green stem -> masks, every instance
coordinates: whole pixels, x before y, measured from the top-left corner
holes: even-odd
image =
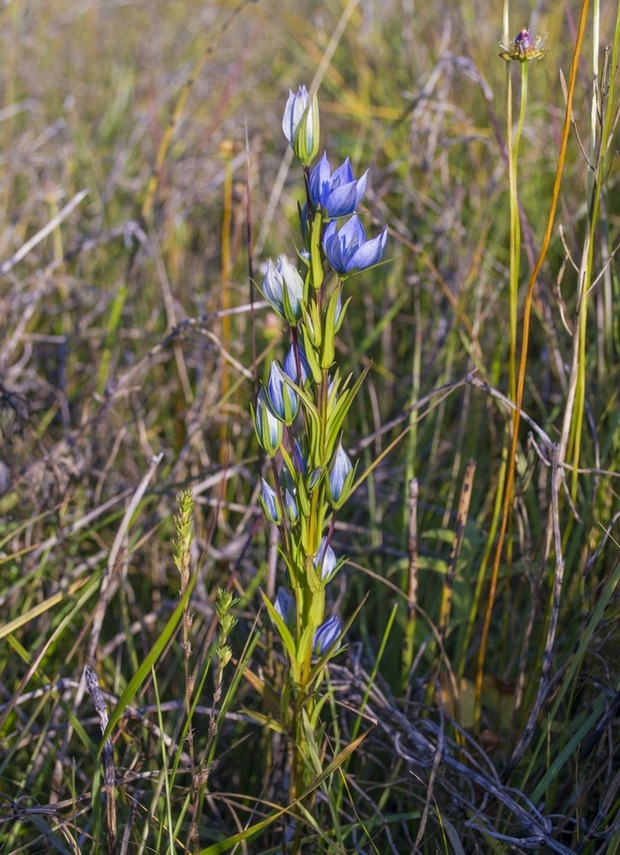
[[[509,167],[510,221],[510,262],[509,315],[510,330],[509,345],[509,397],[514,401],[516,390],[516,356],[518,295],[520,268],[520,254],[521,236],[518,191],[518,160],[520,143],[525,119],[528,88],[528,62],[521,62],[521,93],[519,114],[516,131],[513,140],[512,119],[512,99],[511,64],[508,65],[507,108],[507,140]]]
[[[505,537],[512,504],[518,438],[527,364],[531,314],[534,290],[550,244],[563,174],[571,124],[573,99],[581,51],[583,43],[589,4],[589,0],[583,0],[567,90],[566,109],[550,207],[538,258],[529,279],[525,297],[523,317],[523,329],[515,404],[512,425],[512,433],[503,506],[502,518],[493,563],[488,601],[481,635],[478,657],[475,693],[475,719],[478,724],[480,720],[480,699],[489,631]]]

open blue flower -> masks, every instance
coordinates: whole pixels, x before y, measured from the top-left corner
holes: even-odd
[[[357,182],[354,178],[348,157],[332,174],[330,165],[325,152],[322,158],[312,171],[309,180],[309,195],[315,210],[322,209],[329,217],[336,218],[351,214],[355,211],[366,189],[368,169]]]
[[[364,228],[358,216],[354,214],[341,228],[337,229],[336,221],[332,220],[327,226],[323,239],[323,247],[330,266],[341,275],[345,275],[357,270],[366,269],[378,263],[381,259],[387,238],[387,227],[376,237],[367,241]]]

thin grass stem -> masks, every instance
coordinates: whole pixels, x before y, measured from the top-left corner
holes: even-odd
[[[477,666],[475,693],[475,722],[480,725],[482,683],[489,632],[505,538],[511,513],[512,497],[515,478],[516,458],[523,397],[527,367],[531,314],[533,298],[537,280],[549,247],[562,180],[571,125],[573,100],[577,77],[578,65],[585,34],[589,0],[583,0],[568,86],[565,116],[549,212],[538,258],[529,280],[525,299],[522,338],[514,413],[512,423],[512,434],[504,494],[502,516],[497,544],[495,550],[488,600],[481,636]]]

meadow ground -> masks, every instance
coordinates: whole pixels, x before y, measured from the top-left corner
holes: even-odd
[[[570,853],[620,853],[619,675],[620,205],[618,142],[620,6],[612,0],[511,5],[507,45],[500,3],[397,0],[196,2],[192,0],[10,0],[0,8],[0,212],[0,848],[5,852]],[[383,263],[345,281],[343,297],[351,300],[335,343],[341,376],[367,374],[343,424],[342,444],[358,466],[355,493],[336,514],[330,544],[347,562],[326,587],[327,610],[350,625],[310,697],[301,697],[266,606],[286,578],[276,527],[267,523],[257,497],[268,463],[256,437],[250,404],[287,346],[286,324],[259,294],[267,260],[300,248],[297,206],[304,198],[303,176],[281,131],[288,89],[318,84],[322,145],[335,165],[349,155],[355,174],[371,171],[359,212],[372,235],[389,226]],[[307,704],[317,713],[303,733],[305,770],[295,766],[290,712]],[[511,41],[526,25],[547,53],[521,63],[522,41]]]

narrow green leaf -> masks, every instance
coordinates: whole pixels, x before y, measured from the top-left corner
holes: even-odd
[[[270,617],[273,622],[284,645],[290,660],[293,671],[293,679],[297,682],[299,677],[296,666],[296,654],[295,643],[289,629],[284,622],[265,593],[260,590],[261,597]]]
[[[334,758],[326,768],[300,797],[289,805],[278,810],[264,820],[234,835],[207,847],[200,851],[200,855],[220,855],[239,843],[246,841],[259,832],[266,828],[301,802],[309,795],[325,780],[359,747],[370,731],[369,729],[347,746]]]
[[[182,617],[184,609],[191,595],[198,576],[194,575],[162,632],[121,695],[110,716],[108,724],[102,736],[97,753],[99,757],[108,738],[128,705],[146,678],[173,635]]]

